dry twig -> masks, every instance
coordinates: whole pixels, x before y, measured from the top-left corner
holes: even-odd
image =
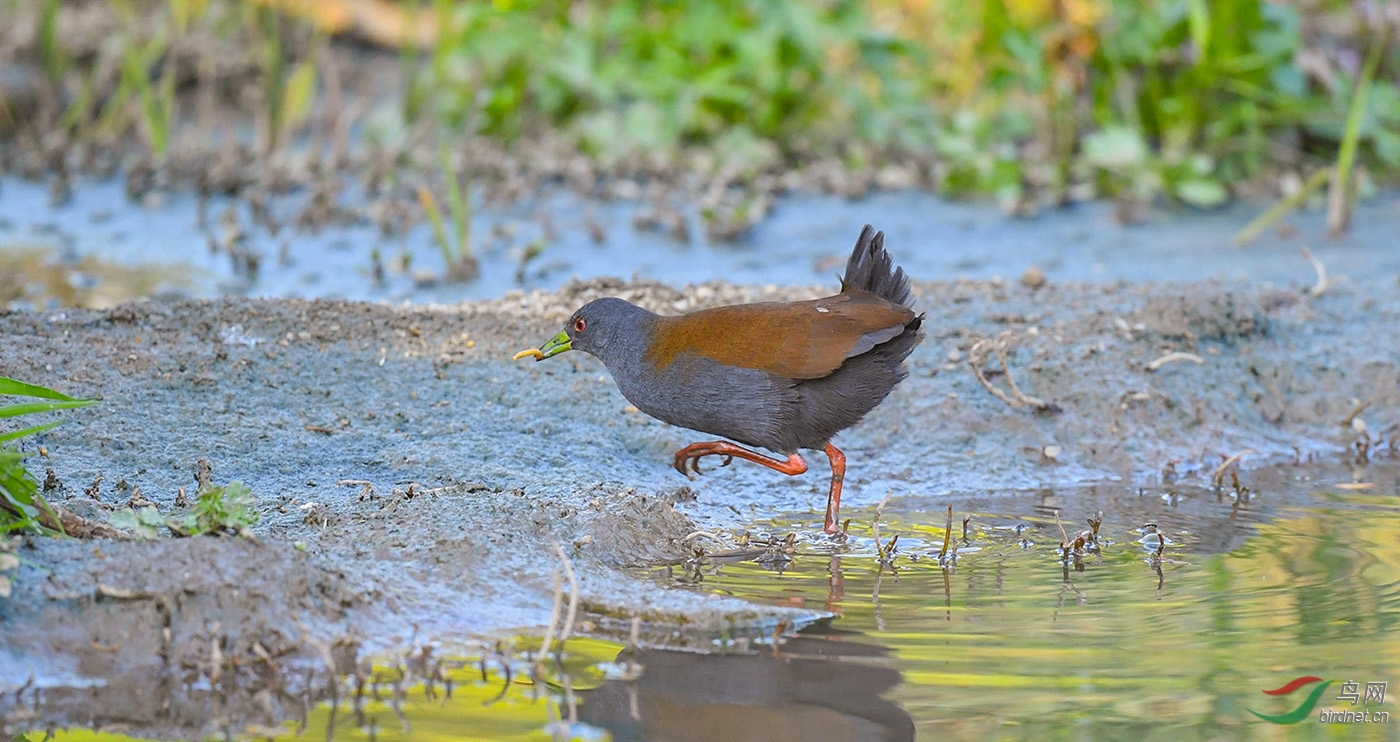
[[[877,506],[872,522],[873,535],[879,556],[881,562],[888,562],[893,555],[893,548],[898,538],[897,534],[886,544],[882,544],[880,535],[879,522],[893,492],[889,490]]]
[[[559,639],[561,652],[564,643],[571,635],[575,622],[579,600],[579,590],[578,583],[571,559],[565,554],[557,540],[553,544],[555,552],[562,564],[565,576],[569,584],[570,590],[568,607],[563,627]]]
[[[532,669],[537,676],[542,669],[544,658],[548,653],[549,648],[553,642],[562,609],[563,597],[563,587],[559,569],[555,569],[552,575],[554,586],[554,594],[550,620]],[[510,683],[507,678],[507,688]]]
[[[1154,372],[1166,365],[1175,362],[1189,361],[1198,364],[1204,364],[1204,359],[1198,355],[1186,352],[1174,351],[1158,358],[1148,363],[1145,367],[1146,371],[1150,372]]]
[[[1011,375],[1007,359],[1007,349],[1006,332],[996,338],[983,338],[973,343],[968,352],[967,362],[980,384],[996,397],[1012,408],[1017,408],[1024,404],[1040,411],[1057,411],[1054,406],[1036,397],[1026,394],[1019,389]],[[991,383],[981,368],[987,360],[989,351],[994,352],[1000,363],[1010,391],[1009,395]]]
[[[1317,275],[1317,283],[1309,290],[1309,294],[1315,297],[1320,297],[1330,286],[1330,281],[1325,267],[1321,261],[1315,257],[1307,247],[1303,247],[1301,251],[1303,257],[1310,262]]]
[[[1341,427],[1352,427],[1355,419],[1371,404],[1372,400],[1368,399],[1357,403],[1345,418],[1340,421]]]

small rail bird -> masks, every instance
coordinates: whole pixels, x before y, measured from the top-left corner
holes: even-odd
[[[701,310],[678,316],[661,316],[616,297],[594,300],[576,311],[564,329],[537,350],[523,351],[515,357],[533,356],[539,361],[573,349],[590,353],[603,362],[623,395],[642,412],[668,423],[731,440],[690,444],[675,454],[674,467],[683,474],[700,473],[699,459],[712,455],[749,460],[788,475],[804,474],[808,467],[799,450],[822,450],[830,458],[831,476],[824,531],[835,534],[847,457],[830,441],[838,432],[852,426],[883,401],[908,372],[903,363],[924,336],[921,327],[923,315],[913,312],[908,279],[883,247],[884,235],[866,224],[849,258],[838,295],[805,301],[752,303]],[[778,459],[752,449],[764,448],[782,455]]]

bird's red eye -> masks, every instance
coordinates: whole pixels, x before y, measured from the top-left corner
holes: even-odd
[[[577,333],[582,333],[586,328],[586,323],[584,319],[580,317],[575,320],[574,324],[574,328]]]

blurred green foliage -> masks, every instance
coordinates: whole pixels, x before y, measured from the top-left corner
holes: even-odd
[[[909,47],[871,27],[857,2],[796,3],[779,0],[726,0],[658,3],[628,2],[572,3],[561,0],[521,0],[489,4],[437,2],[438,36],[428,65],[416,66],[407,113],[416,117],[424,100],[451,130],[470,127],[492,136],[515,140],[539,123],[570,127],[586,150],[610,161],[635,150],[647,151],[694,143],[711,143],[729,138],[766,139],[794,148],[813,140],[879,136],[879,82],[897,76],[896,63]],[[864,70],[860,75],[828,74],[835,68]]]
[[[1343,136],[1358,65],[1352,62],[1375,32],[1347,6],[1308,6],[1314,17],[1351,20],[1355,38],[1309,32],[1299,6],[1255,0],[1138,2],[1134,0],[883,0],[879,2],[747,0],[651,4],[632,0],[574,3],[558,0],[506,0],[488,4],[439,2],[418,12],[436,14],[438,35],[425,65],[412,66],[408,119],[434,112],[451,131],[468,128],[508,140],[523,137],[539,126],[562,127],[606,163],[633,154],[702,143],[743,153],[772,152],[796,161],[833,154],[859,166],[868,156],[905,154],[936,157],[935,185],[950,192],[1016,195],[1027,187],[1063,189],[1074,181],[1091,183],[1095,192],[1145,198],[1164,192],[1187,203],[1211,207],[1229,198],[1227,185],[1258,176],[1273,165],[1294,168],[1330,163]],[[1363,159],[1374,172],[1393,177],[1400,169],[1400,99],[1394,54],[1386,58],[1358,132]],[[1299,68],[1303,58],[1312,59],[1312,75]]]
[[[61,37],[59,3],[47,0],[26,16],[35,25],[33,61],[68,88],[70,105],[90,109],[62,116],[74,128],[94,117],[107,132],[120,125],[143,129],[148,146],[163,151],[183,104],[170,100],[179,48],[202,31],[239,36],[251,57],[245,68],[262,79],[258,128],[268,151],[307,131],[309,110],[343,100],[326,92],[315,59],[326,34],[349,33],[398,49],[405,79],[391,117],[370,116],[370,139],[401,144],[417,141],[424,125],[437,127],[440,141],[454,142],[473,132],[527,148],[544,131],[560,133],[607,168],[640,155],[672,156],[698,146],[717,156],[704,159],[754,174],[834,159],[851,169],[897,162],[918,166],[920,180],[951,194],[994,194],[1010,200],[1048,192],[1067,198],[1106,194],[1140,201],[1163,194],[1204,207],[1228,200],[1232,186],[1286,170],[1300,176],[1335,163],[1342,140],[1354,137],[1357,169],[1367,177],[1395,181],[1400,172],[1400,31],[1386,28],[1380,9],[1334,0],[871,0],[673,0],[657,4],[640,0],[405,0],[389,7],[396,21],[347,23],[353,3],[280,0],[110,0],[129,19],[139,6],[159,19],[129,25],[122,39],[130,47],[115,94],[68,71],[80,62]],[[1379,50],[1373,84],[1357,85],[1371,48]],[[135,80],[144,69],[155,82]]]

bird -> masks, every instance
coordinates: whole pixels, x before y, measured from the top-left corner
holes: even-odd
[[[829,458],[831,477],[824,526],[826,534],[839,534],[839,511],[847,456],[831,442],[836,433],[853,426],[884,400],[907,375],[906,359],[923,338],[923,314],[913,310],[909,279],[884,248],[884,233],[864,226],[840,278],[840,293],[812,300],[739,304],[699,310],[676,316],[662,316],[617,297],[595,299],[574,312],[564,329],[539,348],[522,351],[514,358],[533,356],[537,362],[574,349],[591,354],[605,365],[623,396],[637,409],[663,422],[726,439],[686,445],[674,455],[673,468],[687,476],[701,473],[700,460],[707,456],[723,456],[726,467],[737,457],[794,477],[808,471],[802,450],[820,451]]]

